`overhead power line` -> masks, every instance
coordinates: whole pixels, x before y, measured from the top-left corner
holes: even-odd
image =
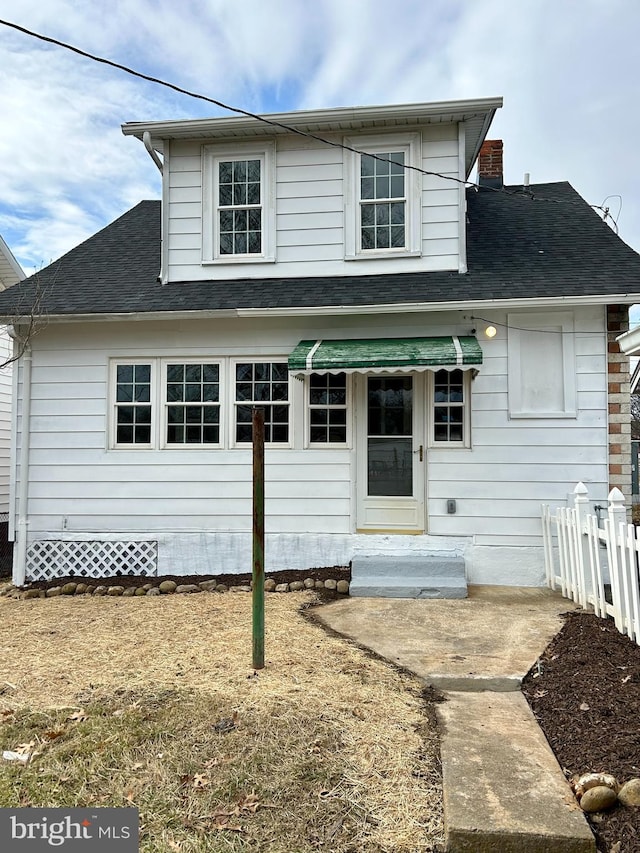
[[[229,104],[201,93],[197,93],[172,83],[144,73],[110,59],[96,55],[63,41],[34,31],[12,22],[0,19],[0,25],[13,29],[25,35],[72,52],[92,61],[114,68],[135,77],[172,90],[180,94],[207,102],[225,110],[253,119],[266,125],[282,129],[288,132],[317,141],[325,145],[344,150],[360,155],[364,155],[383,162],[393,162],[383,156],[373,154],[292,126],[268,117]],[[581,203],[560,199],[543,198],[532,193],[527,187],[525,192],[515,192],[501,188],[482,186],[478,183],[466,180],[450,175],[424,169],[411,164],[404,164],[404,169],[410,169],[421,174],[455,182],[471,188],[491,191],[533,201],[583,207]],[[617,235],[618,231],[617,222],[611,215],[608,207],[586,203],[592,208],[602,211],[604,221],[611,218]]]

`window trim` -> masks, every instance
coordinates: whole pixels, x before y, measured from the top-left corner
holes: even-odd
[[[310,406],[310,390],[311,374],[304,376],[304,399],[303,403],[304,415],[304,439],[303,448],[308,449],[329,449],[334,448],[343,449],[352,447],[352,409],[353,375],[345,372],[346,396],[345,406]],[[346,437],[344,442],[311,442],[311,419],[310,414],[312,408],[344,408],[346,412]],[[317,372],[322,375],[322,371]]]
[[[229,430],[228,434],[229,440],[227,445],[228,449],[251,449],[253,443],[238,441],[236,435],[237,418],[236,413],[238,405],[244,403],[237,401],[236,388],[237,383],[236,368],[238,364],[257,364],[261,363],[282,364],[287,368],[287,374],[288,394],[286,403],[288,410],[288,440],[284,442],[265,442],[265,447],[272,449],[290,449],[294,447],[294,391],[291,374],[288,369],[288,356],[266,355],[258,356],[234,357],[229,359],[229,402],[228,406]],[[263,401],[268,405],[274,401]],[[251,406],[259,404],[251,402]]]
[[[428,428],[427,445],[430,449],[461,448],[471,448],[471,371],[462,369],[463,402],[455,406],[463,409],[463,440],[455,441],[450,440],[442,441],[435,439],[435,408],[444,404],[435,402],[435,384],[436,371],[429,371],[428,406],[428,413],[427,424]],[[458,368],[453,368],[450,372]]]
[[[203,178],[202,217],[202,264],[237,264],[275,262],[276,258],[275,175],[275,160],[276,150],[275,141],[264,141],[253,143],[203,145],[202,150],[202,174]],[[262,252],[258,254],[221,254],[219,250],[219,209],[217,192],[218,182],[218,163],[223,160],[236,160],[259,159],[261,163],[262,235]]]
[[[160,428],[160,437],[159,448],[169,450],[219,449],[225,447],[225,420],[224,416],[226,379],[225,374],[223,360],[219,358],[178,357],[159,358],[160,363],[159,394],[159,405],[161,409],[161,414],[159,418]],[[219,430],[219,441],[215,443],[172,443],[167,440],[168,422],[168,407],[173,404],[166,401],[167,375],[167,368],[169,364],[177,364],[218,365],[218,371],[219,396],[217,403],[211,403],[208,407],[218,406],[219,416],[218,426]],[[194,405],[202,405],[202,403],[194,403]]]
[[[153,357],[118,357],[109,359],[108,382],[108,425],[109,435],[108,448],[116,450],[144,450],[155,449],[157,445],[158,416],[156,403],[157,393],[157,359]],[[151,409],[150,443],[122,443],[117,441],[117,386],[117,368],[124,365],[150,365],[150,396],[149,405]]]
[[[405,248],[361,249],[360,202],[360,154],[345,149],[344,154],[345,186],[345,260],[375,259],[420,256],[422,252],[421,239],[422,217],[421,213],[422,191],[422,175],[414,169],[405,168],[405,187],[406,209],[405,225],[406,243]],[[343,141],[348,148],[354,148],[365,154],[387,153],[391,150],[405,152],[405,166],[420,166],[422,161],[422,136],[420,132],[383,134],[367,136],[345,137]]]

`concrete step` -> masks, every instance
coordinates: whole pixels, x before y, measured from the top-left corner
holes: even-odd
[[[352,576],[363,576],[367,577],[397,575],[406,578],[416,577],[423,578],[431,576],[436,577],[447,576],[465,578],[465,562],[462,556],[447,554],[397,555],[377,555],[356,555],[352,561]]]
[[[467,594],[464,558],[448,554],[405,555],[360,555],[352,559],[350,595],[364,597],[410,598],[419,599],[466,598]]]
[[[405,578],[399,575],[395,575],[391,577],[377,576],[372,576],[364,578],[354,578],[353,573],[349,591],[350,596],[363,597],[409,598],[418,599],[459,599],[467,597],[467,586],[464,578],[438,577],[415,577]]]
[[[520,692],[506,693],[462,693],[449,692],[436,708],[440,726],[446,851],[450,853],[579,853],[595,853],[594,837],[553,754],[526,701]]]

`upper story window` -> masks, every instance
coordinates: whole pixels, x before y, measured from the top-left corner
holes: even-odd
[[[345,151],[346,190],[345,195],[345,243],[347,259],[370,257],[391,257],[401,255],[419,255],[421,251],[421,174],[408,166],[419,166],[421,162],[421,137],[419,133],[389,134],[374,137],[353,137],[345,140],[346,145],[361,152]]]
[[[405,154],[402,150],[393,152],[382,152],[376,157],[369,154],[360,156],[360,247],[363,251],[375,249],[406,249],[406,237]]]
[[[203,149],[203,262],[233,263],[271,261],[275,260],[275,189],[274,185],[275,165],[275,142],[264,142],[232,146],[207,145]]]

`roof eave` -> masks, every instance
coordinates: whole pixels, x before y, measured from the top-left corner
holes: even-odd
[[[489,123],[495,112],[503,103],[502,97],[412,104],[332,108],[319,110],[307,110],[268,114],[261,116],[270,121],[300,130],[313,125],[315,130],[338,131],[355,128],[360,124],[364,126],[372,122],[393,123],[400,119],[406,120],[427,121],[447,116],[447,120],[460,121],[484,111],[489,117]],[[122,125],[122,134],[142,139],[144,132],[150,132],[153,142],[165,139],[186,139],[201,136],[241,136],[247,133],[254,135],[257,119],[250,116],[241,116],[147,122],[128,122]],[[265,134],[284,133],[285,129],[264,124]]]

